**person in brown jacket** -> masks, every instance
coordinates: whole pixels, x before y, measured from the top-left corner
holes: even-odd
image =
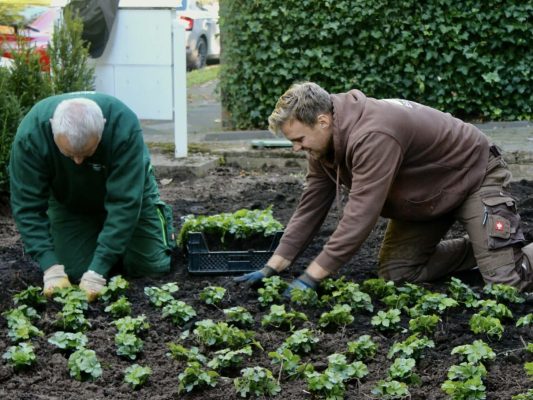
[[[435,109],[408,100],[370,98],[358,90],[337,94],[330,94],[314,82],[293,84],[279,99],[269,121],[270,130],[277,134],[281,133],[292,142],[294,151],[307,151],[308,169],[305,190],[276,250],[263,269],[238,277],[237,281],[253,283],[288,268],[317,233],[342,186],[348,189],[349,196],[338,225],[319,255],[311,263],[303,274],[291,283],[291,287],[315,288],[322,279],[335,272],[355,254],[366,239],[381,215],[389,219],[379,255],[378,276],[398,282],[424,282],[434,280],[454,272],[478,267],[486,283],[501,283],[511,285],[524,292],[533,291],[533,243],[526,246],[515,201],[508,191],[511,175],[499,149],[476,127]],[[455,221],[461,222],[469,235],[458,239],[442,240]]]

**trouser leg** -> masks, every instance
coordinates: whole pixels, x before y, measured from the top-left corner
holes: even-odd
[[[421,282],[435,280],[452,272],[471,269],[476,265],[472,249],[468,240],[464,238],[440,241],[454,222],[452,217],[446,217],[428,222],[408,222],[393,220],[389,221],[380,251],[378,267],[378,275],[386,279],[397,281]]]
[[[86,272],[92,260],[96,246],[97,238],[102,228],[103,216],[72,213],[56,202],[51,200],[48,213],[51,226],[50,231],[53,240],[55,252],[59,262],[65,266],[65,271],[71,280],[75,281],[80,279],[84,272]]]
[[[460,208],[456,211],[455,215],[464,226],[468,233],[479,269],[486,283],[500,283],[514,286],[521,290],[533,290],[533,273],[531,269],[531,264],[527,258],[530,245],[521,250],[524,238],[520,225],[520,218],[517,212],[515,201],[507,192],[511,174],[502,158],[491,155],[485,178],[480,188],[469,196]],[[529,253],[529,257],[533,256],[533,248]]]

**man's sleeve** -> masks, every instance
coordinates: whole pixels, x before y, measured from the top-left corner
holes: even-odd
[[[336,187],[335,183],[325,172],[323,168],[318,161],[309,158],[308,165],[308,173],[306,177],[306,187],[302,195],[296,210],[292,216],[286,228],[278,246],[274,254],[278,255],[288,260],[293,261],[307,246],[319,229],[328,213],[332,203],[336,195]]]
[[[137,121],[129,123],[127,127],[116,123],[117,129],[130,129],[129,140],[122,141],[112,148],[112,160],[106,184],[106,194],[104,206],[107,214],[102,230],[98,236],[96,249],[91,263],[88,269],[103,275],[107,274],[111,268],[125,252],[139,219],[143,196],[145,179],[144,144],[141,129]],[[136,119],[133,115],[129,118]]]
[[[25,134],[31,130],[40,130],[40,125],[31,113],[22,121],[12,146],[9,165],[11,205],[13,216],[25,247],[26,252],[37,262],[43,271],[53,265],[58,263],[54,250],[53,242],[50,233],[50,226],[47,214],[49,194],[50,179],[47,164],[44,159],[43,152],[30,140],[30,136]]]
[[[372,230],[381,212],[388,195],[389,190],[394,180],[403,158],[403,152],[398,142],[388,135],[379,133],[369,133],[352,151],[352,185],[347,203],[344,208],[343,215],[336,229],[321,252],[315,260],[320,266],[332,273],[336,271],[355,254]]]

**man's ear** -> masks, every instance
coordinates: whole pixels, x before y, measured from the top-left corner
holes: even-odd
[[[322,128],[328,128],[331,124],[331,115],[329,114],[319,114],[317,118],[317,122],[319,123]]]

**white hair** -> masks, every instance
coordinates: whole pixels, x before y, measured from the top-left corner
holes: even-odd
[[[84,98],[74,98],[63,100],[56,108],[54,112],[53,117],[50,121],[52,130],[54,136],[63,135],[68,138],[69,143],[73,150],[80,150],[84,148],[90,138],[94,137],[101,138],[105,122],[102,111],[98,104],[92,100]]]

